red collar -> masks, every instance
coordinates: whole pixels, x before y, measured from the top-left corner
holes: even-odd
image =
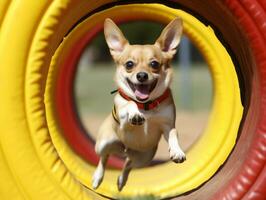
[[[125,99],[129,101],[134,101],[137,105],[139,109],[148,110],[154,109],[156,107],[162,102],[167,99],[170,95],[171,94],[171,90],[168,88],[161,96],[154,100],[143,103],[141,103],[133,99],[128,96],[120,89],[118,89],[119,94]]]

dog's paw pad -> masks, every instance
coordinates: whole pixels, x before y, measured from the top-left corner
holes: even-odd
[[[186,156],[184,152],[180,150],[176,151],[170,151],[170,157],[173,162],[178,163],[182,163],[186,160]]]
[[[134,115],[133,116],[133,117],[129,119],[130,123],[133,125],[140,125],[144,124],[145,120],[145,119],[142,115],[136,114]]]
[[[186,159],[186,157],[184,156],[182,157],[177,157],[171,158],[173,162],[178,163],[183,163]]]

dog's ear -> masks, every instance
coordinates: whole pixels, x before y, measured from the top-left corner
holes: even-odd
[[[174,55],[176,53],[176,49],[180,42],[183,29],[183,25],[182,20],[181,18],[177,18],[173,20],[165,27],[160,36],[155,43],[155,45],[159,47],[165,54],[167,57],[167,58],[171,59]]]
[[[104,33],[106,41],[111,53],[114,58],[120,54],[124,49],[128,42],[121,31],[118,27],[111,19],[107,18],[104,23]]]

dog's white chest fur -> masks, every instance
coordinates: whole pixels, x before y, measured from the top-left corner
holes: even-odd
[[[137,107],[135,103],[131,103],[124,99],[118,94],[115,98],[115,104],[118,103],[118,115],[120,122],[117,126],[116,132],[118,137],[124,145],[128,148],[140,151],[146,151],[153,148],[157,146],[160,138],[163,132],[168,129],[172,126],[174,117],[174,113],[173,104],[168,103],[170,100],[166,101],[162,104],[155,108],[151,110],[145,111],[146,110],[141,110]],[[133,120],[137,116],[143,118],[144,122],[140,125],[133,125],[129,122]]]
[[[133,126],[129,124],[125,125],[125,126],[122,130],[118,128],[117,134],[119,138],[127,148],[129,148],[140,151],[146,151],[156,146],[157,145],[162,133],[161,128],[156,121],[157,120],[149,119],[145,121],[143,125],[139,126]],[[146,129],[145,125],[146,126],[148,127]]]

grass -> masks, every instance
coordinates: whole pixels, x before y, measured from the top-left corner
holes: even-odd
[[[115,68],[112,64],[108,65],[106,64],[104,65],[102,64],[91,67],[80,66],[78,69],[75,82],[75,99],[78,110],[78,112],[82,115],[98,113],[99,114],[104,114],[110,112],[112,108],[113,102],[113,96],[109,93],[116,88],[113,79]],[[178,110],[200,111],[209,109],[211,105],[212,99],[212,84],[211,79],[208,68],[202,65],[192,66],[186,77],[188,77],[187,82],[184,82],[182,77],[185,76],[180,68],[176,67],[175,68],[174,80],[172,84],[172,89],[174,96],[177,109]]]

